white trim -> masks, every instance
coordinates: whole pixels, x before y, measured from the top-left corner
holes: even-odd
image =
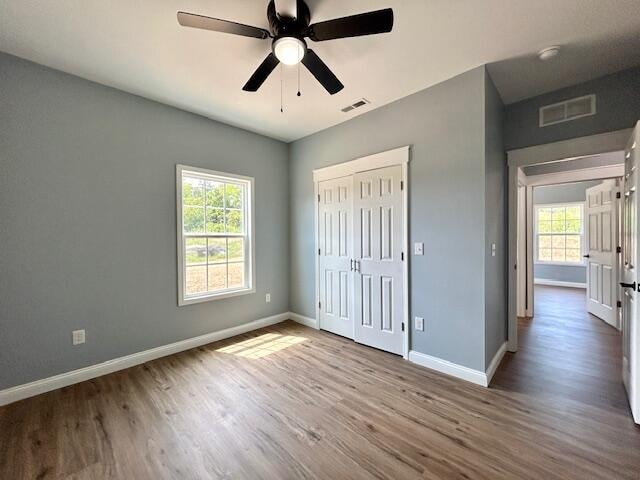
[[[254,242],[255,236],[255,210],[254,177],[252,177],[177,164],[176,169],[176,187],[177,249],[178,306],[184,306],[204,302],[255,293],[256,289],[255,248]],[[185,297],[184,291],[185,277],[183,231],[182,198],[182,189],[183,185],[182,178],[183,172],[201,174],[202,178],[216,178],[222,181],[235,180],[244,185],[246,193],[244,218],[246,233],[240,237],[245,239],[244,245],[245,251],[245,278],[249,280],[249,285],[243,288],[229,289],[218,292],[210,292],[195,296]],[[250,256],[247,262],[247,250]]]
[[[503,358],[507,350],[507,342],[504,342],[499,348],[495,354],[492,360],[487,368],[485,373],[487,386],[489,385]]]
[[[588,136],[512,150],[507,152],[508,166],[513,167],[520,167],[552,162],[569,160],[586,156],[591,156],[599,154],[625,150],[628,140],[633,133],[633,129],[626,129]]]
[[[527,185],[532,186],[538,186],[559,184],[593,180],[601,180],[611,178],[624,177],[624,163],[618,164],[588,168],[544,174],[525,176]]]
[[[301,315],[293,312],[289,312],[289,318],[297,323],[301,324],[306,326],[317,330],[319,328],[317,320],[312,318]]]
[[[279,323],[286,320],[290,319],[291,315],[286,312],[280,314],[256,320],[237,326],[195,337],[110,360],[97,364],[17,386],[0,391],[0,406],[91,379],[134,366],[142,364],[152,360],[170,355],[238,335]]]
[[[562,281],[550,279],[536,278],[534,280],[534,284],[539,285],[555,286],[562,287],[577,288],[586,289],[587,286],[586,283],[574,282]]]
[[[319,217],[319,182],[347,176],[366,171],[398,165],[402,167],[403,194],[402,198],[403,206],[403,235],[402,244],[404,249],[403,274],[403,317],[404,328],[403,358],[409,360],[410,331],[409,314],[409,264],[411,256],[409,248],[408,183],[408,164],[410,160],[410,146],[405,146],[323,168],[313,170],[314,192],[314,212],[315,244],[314,254],[315,260],[315,292],[316,328],[320,330],[320,310],[319,257],[317,253],[319,249],[318,233]]]
[[[427,368],[479,385],[486,387],[487,383],[486,373],[481,371],[462,366],[446,360],[419,352],[412,350],[409,353],[409,361]]]
[[[318,182],[348,176],[357,173],[401,164],[405,164],[409,162],[409,146],[404,146],[395,149],[359,158],[342,163],[318,169],[313,170],[313,181]]]
[[[485,372],[473,369],[436,357],[432,356],[413,350],[409,351],[409,361],[424,367],[485,387],[488,387],[503,357],[507,350],[507,342],[504,342],[497,351]]]

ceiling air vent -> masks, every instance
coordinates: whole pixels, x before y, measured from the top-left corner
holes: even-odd
[[[350,111],[361,107],[370,103],[367,99],[363,98],[354,103],[341,109],[342,112],[346,113]]]
[[[541,107],[539,111],[539,126],[542,127],[569,121],[596,114],[596,97],[594,94],[572,99],[562,102]]]

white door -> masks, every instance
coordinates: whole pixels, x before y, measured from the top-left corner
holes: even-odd
[[[638,221],[637,192],[639,187],[638,170],[640,166],[640,123],[638,123],[625,153],[624,210],[623,214],[622,239],[623,268],[621,276],[621,285],[623,291],[622,306],[623,368],[623,381],[627,391],[632,412],[636,423],[640,423],[640,327],[638,317],[637,299],[638,283],[637,273],[638,257]]]
[[[320,312],[319,316],[320,328],[345,337],[353,338],[353,294],[352,277],[353,241],[352,194],[353,176],[339,178],[318,183],[319,204],[318,215],[319,274]]]
[[[600,318],[609,324],[617,328],[616,296],[617,288],[617,262],[616,258],[617,236],[617,218],[615,208],[615,200],[617,188],[614,180],[608,180],[599,185],[586,189],[585,230],[587,253],[587,311]]]
[[[354,221],[355,271],[355,338],[357,342],[397,354],[403,354],[403,275],[402,256],[403,222],[401,180],[402,182],[402,166],[393,166],[354,174]]]

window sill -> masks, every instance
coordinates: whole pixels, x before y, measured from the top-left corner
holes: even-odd
[[[185,298],[179,298],[178,306],[185,306],[193,304],[224,299],[239,296],[255,293],[255,288],[242,288],[244,289],[233,290],[210,294]]]
[[[586,263],[584,262],[562,262],[544,261],[540,261],[536,260],[535,262],[534,260],[534,265],[539,265],[560,266],[581,267],[586,267]]]

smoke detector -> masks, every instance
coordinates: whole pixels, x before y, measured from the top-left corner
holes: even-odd
[[[541,50],[538,52],[538,56],[540,60],[545,61],[549,60],[555,57],[559,54],[560,50],[560,46],[551,46]]]

